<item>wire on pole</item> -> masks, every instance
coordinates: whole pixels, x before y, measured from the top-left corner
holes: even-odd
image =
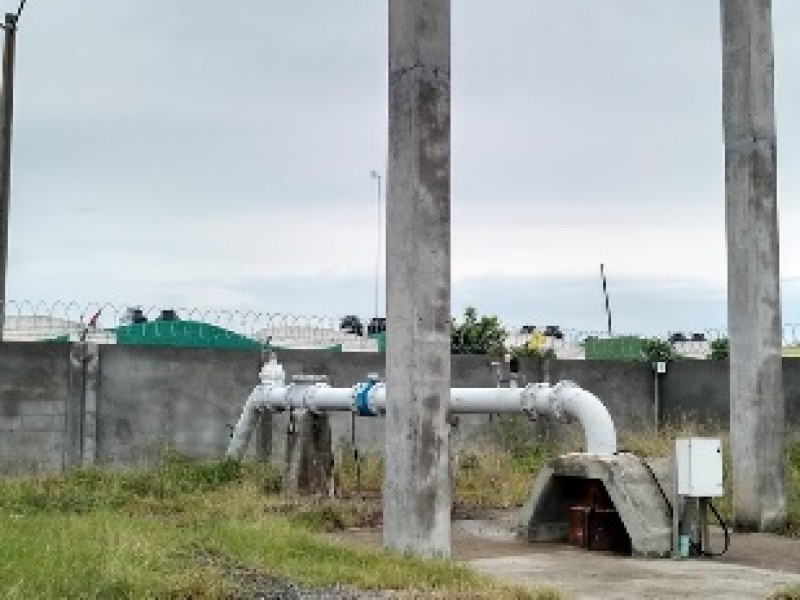
[[[27,0],[20,0],[20,3],[18,9],[16,13],[16,18],[18,21],[26,4]]]

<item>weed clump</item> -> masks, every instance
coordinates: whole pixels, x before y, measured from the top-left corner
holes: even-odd
[[[166,453],[154,468],[123,471],[111,471],[98,468],[78,469],[61,476],[39,476],[0,481],[0,509],[5,509],[17,514],[48,512],[83,514],[99,510],[116,510],[141,502],[165,502],[178,499],[184,495],[214,491],[248,479],[259,484],[260,488],[267,493],[278,493],[281,487],[281,478],[274,469],[266,465],[243,465],[236,461],[226,459],[207,462],[194,461],[173,453]]]

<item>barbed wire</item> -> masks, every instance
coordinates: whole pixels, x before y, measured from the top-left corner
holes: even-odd
[[[128,343],[155,343],[173,339],[175,345],[225,345],[229,347],[262,346],[309,349],[331,348],[346,351],[378,351],[384,348],[385,319],[362,318],[357,315],[307,315],[239,309],[188,307],[163,308],[153,305],[134,305],[106,302],[46,301],[10,300],[6,304],[3,339],[9,341],[62,340],[76,341],[83,336],[100,343],[116,343],[124,339]],[[556,327],[504,326],[506,350],[531,346],[543,352],[551,349],[558,358],[619,357],[637,356],[645,340],[660,339],[670,344],[677,355],[692,358],[704,358],[710,355],[714,342],[728,338],[725,328],[707,328],[684,333],[667,333],[662,336],[628,334],[609,336],[607,332]],[[800,351],[800,323],[783,325],[782,333],[783,347]]]
[[[0,23],[0,27],[1,29],[14,32],[17,29],[20,18],[23,11],[28,0],[21,0],[15,13],[7,13],[7,15],[12,17],[10,27],[5,24]]]

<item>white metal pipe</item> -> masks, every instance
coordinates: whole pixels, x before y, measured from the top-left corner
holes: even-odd
[[[526,387],[525,392],[529,401],[528,408],[536,413],[549,415],[558,418],[569,417],[578,421],[583,427],[586,440],[586,452],[593,454],[616,454],[616,431],[611,417],[607,409],[595,395],[568,381],[563,381],[552,387],[546,384],[538,384]]]
[[[241,459],[246,450],[257,421],[257,413],[263,400],[262,391],[262,386],[260,385],[255,388],[246,401],[240,417],[232,433],[227,452],[227,457],[232,458]]]
[[[616,431],[608,410],[596,396],[571,382],[564,381],[552,387],[547,383],[532,384],[522,388],[452,388],[449,409],[450,414],[478,414],[525,413],[532,417],[544,415],[559,419],[567,417],[577,420],[583,427],[586,439],[586,452],[594,454],[614,454],[616,450]],[[365,416],[385,414],[386,390],[383,382],[369,381],[350,388],[334,388],[322,383],[284,385],[283,372],[276,363],[270,362],[262,372],[262,382],[249,397],[234,431],[227,453],[229,457],[241,458],[247,446],[260,409],[279,410],[308,410],[313,412],[352,411]]]
[[[293,384],[288,386],[272,386],[263,390],[263,405],[270,410],[309,410],[315,412],[352,411],[354,399],[354,388],[332,388],[324,384],[304,385]]]
[[[452,388],[451,393],[451,399],[449,409],[451,414],[493,414],[523,412],[524,408],[523,397],[524,388]]]
[[[354,388],[333,388],[323,384],[318,384],[314,386],[296,386],[290,392],[290,401],[293,408],[299,408],[318,412],[341,411],[352,411],[355,393]]]

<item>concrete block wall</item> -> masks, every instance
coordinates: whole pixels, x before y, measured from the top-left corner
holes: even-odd
[[[256,351],[105,345],[100,347],[100,362],[97,437],[97,462],[105,465],[124,466],[154,462],[164,450],[173,450],[182,454],[202,458],[222,457],[227,447],[231,429],[237,420],[245,399],[258,381],[260,354]]]
[[[61,471],[69,461],[69,447],[67,433],[67,418],[72,393],[81,383],[74,380],[77,374],[71,367],[70,346],[66,344],[54,344],[0,343],[0,475]]]
[[[572,381],[600,398],[609,410],[618,428],[634,429],[653,426],[654,420],[654,372],[649,364],[636,362],[578,361],[555,360],[550,363],[548,381],[553,384],[559,381],[566,380]]]
[[[703,361],[685,361],[670,363],[667,368],[667,373],[661,377],[661,387],[664,400],[661,416],[664,421],[673,423],[692,422],[721,426],[727,429],[729,424],[729,406],[730,402],[729,385],[729,365],[727,360],[707,360]],[[794,371],[800,376],[800,369],[793,361],[786,364],[785,373]],[[800,378],[798,380],[796,390],[800,391]],[[791,389],[787,384],[787,392]]]
[[[179,349],[162,347],[0,342],[0,476],[24,472],[55,471],[86,465],[127,466],[152,463],[165,448],[192,456],[206,458],[223,456],[233,426],[250,391],[258,383],[260,352],[217,349]],[[521,362],[522,382],[572,380],[602,398],[620,430],[653,427],[654,372],[648,364],[598,361],[542,361],[531,359]],[[661,422],[688,420],[719,424],[724,429],[728,423],[728,365],[726,361],[687,361],[672,363],[661,380]],[[323,374],[333,386],[352,386],[373,372],[384,375],[383,355],[372,353],[337,353],[283,351],[278,354],[290,377],[296,374]],[[451,373],[455,387],[492,387],[497,384],[490,356],[453,356]],[[249,452],[254,455],[258,448],[282,461],[286,446],[287,414],[275,414],[261,426]],[[482,443],[486,436],[500,435],[487,416],[462,417],[451,433],[454,453]],[[800,359],[785,359],[783,365],[788,427],[800,429]],[[379,418],[355,418],[356,444],[360,451],[384,451],[384,420]],[[350,414],[336,414],[330,418],[334,445],[340,449],[350,444],[353,420]],[[560,436],[563,430],[543,424],[523,424],[534,435]]]

